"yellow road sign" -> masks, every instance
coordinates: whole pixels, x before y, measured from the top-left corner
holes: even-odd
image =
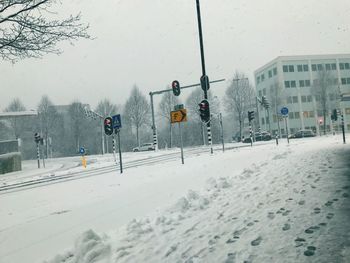
[[[173,111],[171,113],[171,123],[186,122],[187,120],[187,110],[185,109],[179,109],[181,110]]]

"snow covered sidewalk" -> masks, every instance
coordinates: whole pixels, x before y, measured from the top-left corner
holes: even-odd
[[[207,161],[202,167],[192,171],[209,178],[206,187],[200,191],[189,190],[187,194],[171,205],[158,211],[156,215],[133,220],[125,226],[107,234],[99,233],[89,230],[81,235],[72,250],[58,255],[48,262],[52,263],[123,262],[306,262],[350,262],[350,148],[338,142],[333,138],[317,138],[298,141],[291,141],[291,145],[282,144],[277,147],[273,145],[262,146],[267,157],[259,161],[252,147],[252,158],[249,164],[234,162],[240,151],[228,152],[221,156],[217,155]],[[212,174],[215,169],[217,174]]]

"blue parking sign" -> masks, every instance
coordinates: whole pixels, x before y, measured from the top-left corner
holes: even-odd
[[[287,107],[283,107],[281,110],[281,114],[285,116],[288,115],[289,111]]]
[[[113,124],[113,128],[116,129],[120,129],[122,127],[121,120],[121,115],[119,114],[112,116]]]

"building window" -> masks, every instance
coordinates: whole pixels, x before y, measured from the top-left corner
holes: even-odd
[[[323,69],[323,65],[321,64],[317,64],[317,69],[318,71],[322,71]]]
[[[268,74],[269,78],[273,77],[272,76],[272,71],[270,70],[269,69]]]
[[[314,111],[310,111],[309,113],[309,117],[312,118],[316,117],[315,116]]]
[[[303,80],[299,80],[299,86],[301,87],[305,87],[305,81]]]
[[[298,103],[298,96],[293,96],[293,103]]]
[[[258,76],[257,79],[257,83],[260,83],[260,76]]]
[[[277,68],[275,68],[277,67],[273,68],[273,75],[277,75]]]
[[[265,77],[263,73],[261,76],[261,81],[264,81]]]
[[[346,85],[346,78],[341,78],[341,81],[342,85]]]
[[[331,65],[329,64],[325,64],[326,70],[331,70]]]
[[[291,87],[294,88],[296,87],[296,81],[291,81],[290,84],[291,82]]]
[[[305,96],[301,96],[301,99],[302,103],[306,103],[307,101],[307,97]]]
[[[262,91],[260,89],[259,91],[259,97],[263,96],[262,95]]]
[[[307,112],[303,112],[303,116],[304,118],[308,118],[309,116],[309,112],[305,111]],[[305,128],[306,128],[306,127],[305,126]]]
[[[294,72],[294,66],[293,65],[289,65],[288,69],[290,73],[291,72]]]
[[[288,66],[287,65],[283,65],[283,72],[288,72]]]
[[[345,79],[347,80],[347,84],[350,84],[350,78]]]
[[[312,64],[312,71],[316,71],[317,69],[316,64]]]
[[[332,63],[331,65],[331,69],[334,70],[336,70],[336,63]]]
[[[288,104],[292,104],[292,97],[288,96],[290,97],[287,97],[287,102]]]
[[[305,71],[305,72],[309,71],[308,66],[309,65],[305,64],[303,66],[303,71]]]
[[[345,113],[346,115],[350,115],[350,108],[345,108]]]
[[[308,95],[307,97],[307,101],[310,102],[312,102],[312,95]]]
[[[301,65],[297,65],[297,68],[298,72],[302,72],[303,70],[303,66]]]
[[[339,63],[339,66],[340,70],[344,70],[344,63]]]
[[[285,81],[284,84],[285,84],[285,88],[290,88],[290,82],[289,81]]]
[[[301,118],[300,117],[300,113],[299,112],[295,112],[294,114],[294,118],[297,119]]]
[[[350,69],[350,64],[349,63],[345,63],[344,65],[345,69]]]
[[[310,87],[311,83],[310,85],[310,80],[305,80],[305,87]]]
[[[293,112],[289,112],[288,116],[290,119],[294,119],[294,113]]]

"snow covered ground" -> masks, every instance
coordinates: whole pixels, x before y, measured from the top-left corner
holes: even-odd
[[[93,177],[0,195],[0,261],[5,263],[28,262],[72,263],[103,262],[299,262],[350,262],[350,147],[342,144],[339,136],[292,140],[289,146],[284,140],[278,147],[273,143],[263,145],[210,154],[200,154],[185,159],[185,165],[181,165],[179,160],[129,169],[122,175],[113,172]]]

